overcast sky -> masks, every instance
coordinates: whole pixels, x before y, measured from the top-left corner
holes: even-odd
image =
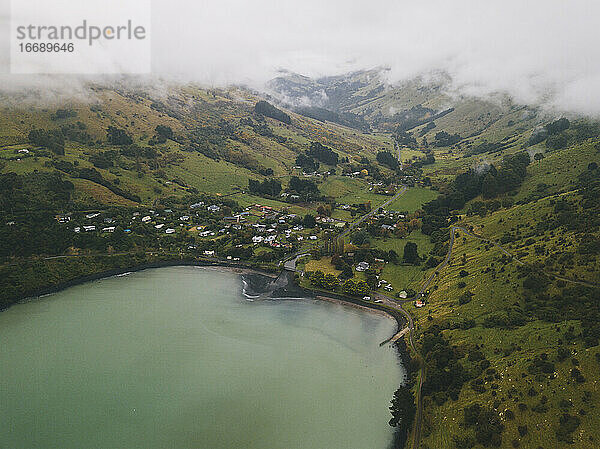
[[[453,78],[453,87],[463,92],[481,95],[505,91],[522,103],[544,102],[568,111],[600,115],[600,60],[598,48],[600,41],[600,0],[430,0],[426,1],[380,0],[152,0],[152,66],[154,75],[218,85],[230,83],[246,83],[257,86],[276,75],[278,69],[286,69],[309,75],[339,74],[347,71],[381,66],[390,67],[390,80],[395,82],[435,71],[445,71]],[[1,80],[9,85],[29,81],[9,75]]]

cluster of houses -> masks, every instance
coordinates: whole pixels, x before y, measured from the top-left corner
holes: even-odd
[[[247,207],[242,211],[228,216],[222,216],[223,206],[218,204],[206,204],[202,202],[196,202],[181,210],[164,209],[160,211],[154,210],[138,210],[123,214],[116,211],[114,216],[106,216],[107,212],[91,212],[83,214],[60,214],[55,217],[58,222],[70,226],[74,233],[112,233],[119,229],[126,233],[137,232],[142,228],[146,234],[154,228],[154,234],[173,235],[179,229],[196,236],[200,239],[211,239],[223,235],[239,234],[247,236],[251,230],[252,237],[245,244],[256,246],[260,245],[276,248],[292,248],[292,242],[303,242],[316,243],[319,239],[319,227],[335,227],[340,222],[326,217],[317,217],[317,227],[313,229],[305,229],[301,222],[302,217],[295,214],[278,211],[269,206],[257,204]],[[207,253],[206,257],[214,255],[214,250],[208,249],[211,254]]]

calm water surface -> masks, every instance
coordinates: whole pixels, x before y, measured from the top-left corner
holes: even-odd
[[[191,266],[149,270],[81,285],[37,301],[15,306],[0,315],[0,448],[15,449],[121,449],[235,449],[385,449],[391,439],[388,406],[393,393],[405,374],[391,348],[377,345],[391,334],[396,324],[390,319],[341,306],[313,300],[247,302],[242,295],[240,275]]]

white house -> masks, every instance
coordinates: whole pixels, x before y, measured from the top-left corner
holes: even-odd
[[[362,261],[364,262],[359,262],[356,268],[356,271],[362,272],[368,270],[370,265],[368,264],[370,263],[366,262]]]
[[[252,242],[256,244],[257,243],[262,243],[264,239],[262,236],[253,236],[252,238]]]
[[[166,229],[165,233],[167,234],[171,234],[175,233],[175,229],[171,228],[167,228],[169,229]]]
[[[88,226],[84,226],[84,231],[88,232],[90,231],[94,231],[96,230],[96,226],[92,225]]]

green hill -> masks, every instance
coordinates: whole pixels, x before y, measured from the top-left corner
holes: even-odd
[[[270,94],[261,95],[242,88],[204,89],[194,86],[173,86],[160,92],[91,86],[89,99],[47,106],[0,107],[0,251],[0,309],[25,296],[86,276],[138,265],[215,258],[276,270],[281,259],[294,252],[310,253],[310,260],[299,262],[309,272],[299,280],[303,285],[343,292],[343,283],[386,294],[423,291],[425,306],[417,309],[410,300],[402,306],[415,318],[415,345],[424,362],[424,385],[419,391],[415,369],[409,385],[424,406],[420,448],[596,448],[600,393],[595,378],[600,366],[600,208],[599,204],[600,124],[589,119],[552,117],[503,97],[485,100],[449,94],[445,78],[432,82],[414,80],[397,85],[385,84],[385,73],[373,70],[317,79],[287,73],[269,83]],[[387,201],[386,211],[373,209]]]
[[[289,124],[255,112],[254,107],[261,100],[243,90],[206,90],[188,86],[174,88],[165,96],[158,97],[151,92],[115,90],[97,87],[91,90],[92,96],[88,102],[73,102],[46,107],[0,108],[0,159],[4,165],[3,171],[21,173],[59,169],[71,180],[79,179],[72,171],[60,169],[62,162],[77,163],[78,169],[93,168],[112,185],[117,183],[120,189],[147,204],[160,197],[197,192],[227,194],[247,188],[249,178],[261,179],[265,176],[285,177],[292,174],[296,157],[309,148],[312,142],[318,142],[332,148],[342,156],[352,158],[363,156],[373,159],[378,149],[391,147],[390,138],[362,134],[348,128],[324,123],[290,113],[286,117],[292,117]],[[124,202],[105,192],[107,187],[88,178],[86,182],[76,181],[78,195],[95,201]],[[64,136],[64,154],[57,154],[44,142],[29,138],[33,129],[49,134],[61,129]],[[107,132],[110,126],[123,134],[126,140],[110,139]],[[167,138],[157,135],[158,126],[166,128],[171,135]],[[29,153],[17,152],[26,149]]]

